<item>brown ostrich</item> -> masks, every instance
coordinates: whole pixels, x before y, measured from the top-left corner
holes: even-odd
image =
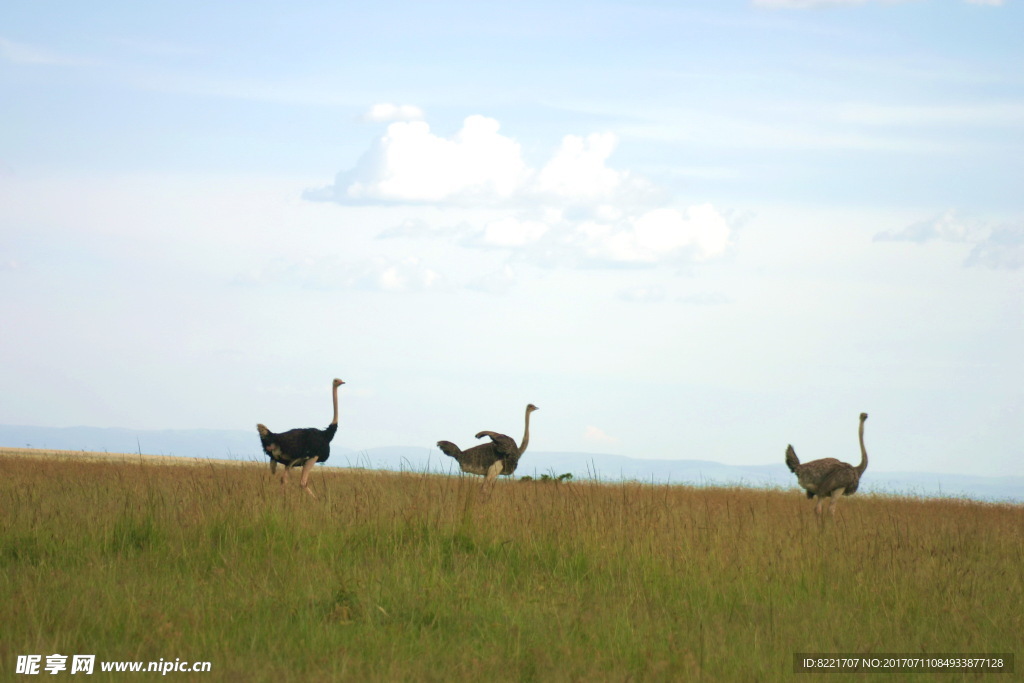
[[[278,463],[284,466],[280,479],[282,486],[285,484],[290,468],[297,466],[303,467],[299,486],[315,499],[315,495],[308,487],[308,476],[314,464],[326,462],[330,454],[330,443],[337,431],[338,415],[338,387],[345,383],[339,379],[334,379],[332,384],[333,404],[333,419],[326,429],[306,428],[293,429],[282,433],[273,433],[264,424],[256,424],[264,452],[270,457],[270,469],[272,476],[276,473]]]
[[[806,490],[806,494],[809,500],[817,496],[816,513],[821,514],[823,498],[830,497],[829,511],[834,515],[836,503],[840,496],[853,494],[857,491],[860,479],[867,467],[868,458],[864,442],[864,424],[868,416],[867,413],[860,413],[859,440],[861,452],[861,460],[857,467],[830,457],[801,464],[792,446],[788,446],[786,453],[786,463],[790,470],[797,475],[799,485]]]
[[[485,476],[484,486],[495,481],[498,475],[507,476],[513,474],[517,467],[519,459],[525,452],[529,443],[530,414],[539,409],[530,403],[526,408],[525,417],[525,430],[521,444],[517,446],[516,442],[509,436],[491,431],[482,431],[476,434],[476,438],[490,437],[491,442],[479,444],[464,451],[450,441],[440,441],[436,444],[445,454],[457,460],[462,471]]]

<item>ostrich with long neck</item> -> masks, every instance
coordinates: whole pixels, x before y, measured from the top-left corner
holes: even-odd
[[[868,466],[868,457],[864,442],[864,424],[868,417],[867,413],[861,413],[858,432],[861,455],[860,463],[856,466],[831,458],[820,459],[801,464],[792,446],[788,446],[786,453],[786,463],[790,470],[797,475],[799,485],[806,490],[806,494],[809,499],[817,498],[816,513],[821,514],[823,498],[830,497],[829,511],[834,515],[836,503],[839,497],[853,494],[858,490],[860,478]]]
[[[344,382],[339,379],[334,379],[332,384],[333,406],[333,419],[326,429],[306,428],[293,429],[282,433],[273,433],[264,424],[256,424],[264,452],[270,457],[270,469],[272,477],[276,472],[278,464],[285,466],[280,478],[282,486],[285,484],[290,468],[297,466],[303,467],[299,486],[315,499],[315,495],[308,487],[308,477],[315,463],[325,463],[330,454],[330,444],[337,430],[338,422],[338,389]]]
[[[445,454],[457,460],[462,472],[486,476],[484,485],[494,482],[498,476],[509,476],[515,472],[520,458],[525,452],[529,443],[530,415],[539,408],[530,403],[525,410],[525,428],[522,440],[519,445],[509,436],[491,431],[481,431],[474,436],[478,439],[488,436],[492,441],[474,446],[464,451],[450,441],[440,441],[436,444]]]

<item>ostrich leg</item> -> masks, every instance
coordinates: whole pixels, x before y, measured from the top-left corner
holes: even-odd
[[[487,501],[493,493],[496,484],[497,478],[503,470],[504,464],[503,460],[497,460],[488,467],[486,472],[485,479],[480,488],[481,496]]]
[[[841,487],[833,491],[832,498],[830,502],[829,509],[830,514],[834,516],[835,512],[836,505],[839,498],[843,495],[845,491],[845,487]]]
[[[504,464],[504,460],[497,460],[488,467],[485,480],[485,485],[490,484],[493,486],[503,469]]]
[[[303,465],[300,483],[301,488],[307,492],[311,496],[315,499],[318,499],[313,492],[308,487],[308,478],[313,466],[317,463],[318,458],[314,457],[307,460]]]

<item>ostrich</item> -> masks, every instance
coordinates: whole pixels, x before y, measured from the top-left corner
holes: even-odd
[[[456,459],[462,471],[485,476],[484,486],[495,481],[498,475],[509,476],[516,470],[519,459],[525,452],[529,443],[529,432],[530,414],[539,408],[532,404],[528,404],[525,413],[525,429],[521,445],[517,446],[516,442],[509,436],[491,431],[482,431],[476,434],[476,438],[490,437],[491,442],[479,444],[464,451],[450,441],[440,441],[436,444],[445,454]]]
[[[339,379],[334,379],[332,384],[333,404],[333,419],[326,429],[306,428],[293,429],[279,434],[272,433],[264,424],[256,424],[264,452],[270,457],[270,466],[271,476],[275,474],[279,463],[285,467],[279,480],[283,486],[292,467],[302,465],[302,473],[300,487],[315,499],[315,495],[308,487],[308,477],[313,466],[318,462],[323,463],[329,458],[331,441],[337,431],[338,415],[338,387],[345,383]]]
[[[786,463],[790,470],[797,475],[799,485],[805,489],[807,497],[812,500],[816,495],[818,499],[815,509],[817,515],[821,513],[823,498],[831,497],[829,512],[834,515],[836,502],[841,495],[851,495],[857,491],[861,476],[867,468],[868,458],[864,442],[864,424],[868,416],[867,413],[861,413],[858,433],[861,452],[861,460],[857,467],[833,458],[825,458],[801,464],[792,446],[788,446],[786,453]]]

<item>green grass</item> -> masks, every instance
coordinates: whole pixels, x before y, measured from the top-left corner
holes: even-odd
[[[819,524],[808,501],[795,491],[500,481],[489,500],[479,497],[479,479],[318,469],[314,478],[318,502],[301,493],[294,479],[284,491],[263,469],[217,466],[181,467],[0,458],[0,608],[4,617],[0,646],[0,673],[11,677],[18,654],[96,654],[98,660],[212,661],[213,673],[193,675],[205,680],[776,680],[791,679],[794,652],[1019,653],[1024,624],[1024,506],[861,496],[841,500],[836,517]],[[980,676],[927,674],[928,681],[973,679]],[[890,675],[860,675],[856,680],[895,680]]]

